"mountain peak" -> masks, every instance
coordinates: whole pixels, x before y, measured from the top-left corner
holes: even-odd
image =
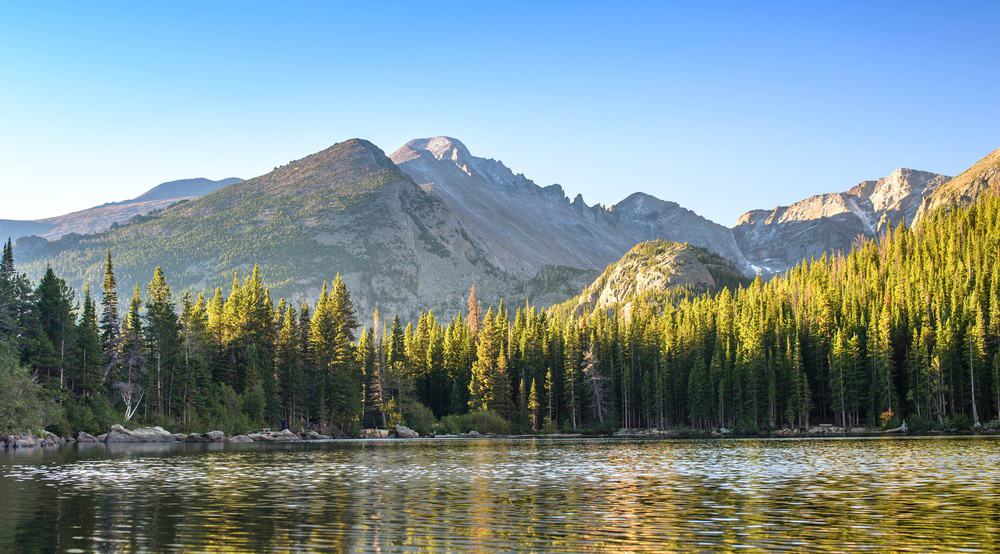
[[[204,178],[183,179],[162,183],[156,186],[129,202],[139,202],[177,198],[184,198],[204,195],[223,187],[242,182],[240,178],[231,177],[216,181]]]
[[[325,171],[333,166],[340,166],[345,170],[359,170],[364,167],[396,170],[398,169],[379,147],[364,139],[353,138],[335,144],[325,149],[289,163],[275,170],[275,174],[285,176],[289,171],[298,175],[320,171]]]
[[[412,139],[390,156],[397,164],[420,156],[422,152],[426,152],[438,160],[450,160],[460,166],[466,165],[472,159],[472,155],[464,144],[457,139],[445,136]]]

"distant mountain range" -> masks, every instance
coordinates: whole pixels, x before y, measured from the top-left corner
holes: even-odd
[[[105,231],[113,225],[125,223],[138,216],[143,216],[184,200],[195,198],[229,185],[241,182],[240,178],[228,178],[216,181],[202,178],[196,178],[167,182],[156,186],[136,198],[119,202],[113,202],[67,214],[39,220],[0,220],[0,237],[17,239],[26,236],[34,235],[51,240],[57,239],[69,234],[90,234]]]
[[[84,282],[98,283],[104,249],[113,249],[122,286],[148,281],[155,266],[162,265],[175,289],[204,290],[228,285],[234,272],[245,273],[260,263],[274,294],[298,300],[314,299],[323,281],[342,272],[363,314],[375,308],[410,318],[421,308],[431,308],[445,316],[458,311],[472,282],[489,302],[501,297],[549,306],[574,295],[639,242],[655,240],[686,243],[704,250],[671,250],[671,259],[704,261],[709,251],[726,260],[725,266],[744,276],[777,274],[805,258],[848,250],[859,237],[873,237],[892,225],[912,223],[923,209],[995,188],[996,152],[957,179],[902,168],[881,179],[863,182],[844,192],[815,196],[786,207],[746,212],[731,230],[678,205],[637,191],[613,206],[588,206],[579,195],[571,201],[559,185],[542,187],[496,160],[473,156],[460,141],[446,137],[412,140],[389,156],[368,141],[351,139],[247,181],[166,183],[129,202],[103,206],[66,216],[61,227],[30,233],[55,240],[24,238],[16,243],[17,256],[35,277],[49,264],[78,288]],[[693,282],[672,269],[665,283]],[[664,267],[692,266],[694,262],[663,262]],[[47,222],[18,222],[24,227]]]

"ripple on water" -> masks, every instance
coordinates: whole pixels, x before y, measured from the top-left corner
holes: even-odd
[[[265,447],[205,448],[185,445],[155,449],[65,449],[33,455],[0,456],[0,550],[30,539],[57,550],[102,549],[117,544],[140,550],[272,549],[399,550],[546,550],[559,551],[699,549],[707,548],[932,550],[943,549],[1000,550],[1000,440],[980,439],[633,441],[601,440],[355,442]],[[39,539],[38,528],[56,529]]]

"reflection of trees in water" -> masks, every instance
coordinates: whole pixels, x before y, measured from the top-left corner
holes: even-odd
[[[975,548],[1000,551],[1000,486],[996,464],[1000,454],[998,441],[869,441],[573,442],[569,443],[481,441],[444,442],[342,443],[321,446],[253,447],[88,447],[0,456],[0,550],[52,551],[125,549],[163,551],[180,545],[192,551],[275,549],[376,550],[422,549],[427,550],[484,549],[537,550],[734,548],[738,546],[861,549]]]

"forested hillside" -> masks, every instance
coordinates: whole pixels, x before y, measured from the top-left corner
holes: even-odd
[[[10,245],[5,248],[0,283],[0,332],[5,343],[16,346],[16,361],[6,347],[1,378],[9,390],[29,391],[3,401],[32,408],[4,412],[8,429],[26,413],[43,417],[52,429],[100,431],[125,418],[183,429],[223,428],[228,431],[284,424],[294,429],[311,427],[343,434],[404,421],[422,431],[449,431],[479,425],[519,431],[661,427],[733,428],[746,432],[808,427],[822,421],[847,426],[893,427],[905,418],[911,429],[975,427],[1000,417],[1000,199],[986,196],[970,207],[932,212],[915,231],[900,226],[880,239],[860,244],[849,256],[806,261],[779,278],[715,292],[678,294],[672,302],[633,300],[627,314],[613,305],[573,315],[505,304],[483,307],[472,289],[466,314],[441,322],[430,311],[410,323],[374,314],[375,327],[361,328],[348,289],[339,277],[326,284],[316,306],[274,302],[259,271],[207,295],[173,291],[160,270],[144,288],[118,292],[111,252],[106,258],[102,291],[76,294],[51,270],[34,286],[16,273]],[[38,390],[26,379],[29,371],[42,387]]]

